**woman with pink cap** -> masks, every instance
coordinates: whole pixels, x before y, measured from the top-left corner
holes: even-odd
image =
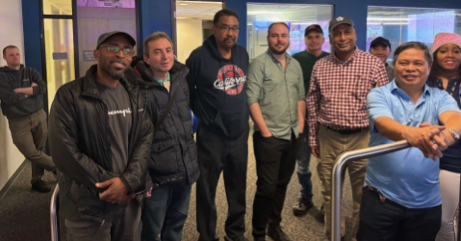
[[[427,83],[430,86],[446,90],[450,95],[454,97],[460,108],[461,94],[460,88],[461,78],[461,36],[453,33],[438,33],[435,38],[432,49],[434,61]],[[456,214],[459,204],[460,179],[461,165],[461,141],[458,141],[443,152],[443,156],[440,160],[440,181],[442,200],[442,221],[440,230],[435,241],[456,241],[457,225],[455,225]]]

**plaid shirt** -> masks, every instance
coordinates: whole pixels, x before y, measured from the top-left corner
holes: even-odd
[[[311,146],[318,146],[318,139],[317,135],[319,127],[319,123],[330,128],[337,130],[364,128],[369,127],[366,105],[367,94],[373,87],[385,85],[389,82],[384,64],[376,57],[362,51],[357,48],[350,59],[346,61],[341,61],[333,53],[325,57],[317,62],[313,69],[309,91],[307,97],[308,118],[309,130],[309,142]]]

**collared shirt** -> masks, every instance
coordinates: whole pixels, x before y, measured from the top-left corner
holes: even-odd
[[[380,191],[388,199],[408,208],[427,208],[436,206],[441,204],[441,199],[439,181],[439,161],[434,161],[429,158],[425,158],[422,152],[418,148],[412,147],[403,150],[375,157],[369,158],[367,166],[367,172],[365,177],[365,181]],[[374,126],[375,121],[380,117],[388,117],[402,124],[409,126],[417,127],[425,121],[432,125],[440,125],[439,116],[446,111],[456,111],[460,112],[455,100],[445,91],[425,85],[423,92],[415,105],[410,97],[397,86],[395,80],[387,85],[371,90],[367,100],[367,105],[369,116],[371,137],[370,142],[370,146],[374,146],[391,143],[393,142],[380,134]]]
[[[330,53],[322,51],[322,53],[318,56],[316,56],[310,53],[306,50],[292,55],[292,57],[298,61],[302,69],[303,73],[304,81],[305,92],[307,95],[309,86],[313,68],[316,62],[322,58],[328,56]]]
[[[318,146],[318,140],[317,135],[319,127],[319,123],[332,129],[339,130],[366,128],[369,126],[366,108],[366,96],[372,87],[385,85],[389,82],[387,76],[383,62],[376,57],[362,51],[356,48],[351,58],[345,61],[341,61],[333,53],[319,60],[314,67],[312,74],[309,92],[307,96],[307,100],[309,131],[309,143],[313,146]]]
[[[385,65],[386,67],[386,71],[388,78],[389,81],[391,81],[395,78],[394,73],[394,68],[390,66],[386,63]]]
[[[167,75],[167,79],[165,80],[161,80],[155,77],[155,76],[153,77],[155,81],[156,81],[162,86],[166,88],[169,93],[170,91],[170,74],[168,71]]]
[[[305,93],[302,70],[298,62],[286,53],[286,67],[284,71],[282,65],[269,50],[264,53],[256,57],[250,64],[247,79],[247,102],[249,107],[256,102],[259,104],[265,121],[273,136],[280,139],[290,140],[293,132],[297,138],[299,134],[298,107],[298,101],[305,99]]]

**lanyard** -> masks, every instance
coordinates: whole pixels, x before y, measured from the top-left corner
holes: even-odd
[[[461,82],[458,78],[458,80],[455,80],[455,82],[450,90],[447,89],[446,91],[452,96],[455,91],[457,85],[459,86],[461,83]],[[437,84],[438,88],[442,89],[443,91],[444,87],[443,89],[443,84],[442,80],[438,79],[437,80]],[[461,89],[461,86],[460,87]]]

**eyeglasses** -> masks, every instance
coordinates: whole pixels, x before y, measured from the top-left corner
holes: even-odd
[[[135,50],[130,48],[123,48],[123,49],[117,46],[113,46],[103,45],[99,47],[103,47],[107,48],[107,50],[116,54],[120,52],[121,49],[123,53],[123,54],[127,56],[133,56],[135,52]]]
[[[226,25],[223,25],[219,27],[220,29],[226,32],[230,31],[229,30],[235,33],[238,33],[239,31],[239,27],[232,27],[232,28]]]

